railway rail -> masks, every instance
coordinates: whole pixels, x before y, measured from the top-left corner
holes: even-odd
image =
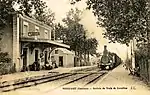
[[[7,85],[8,84],[1,86],[0,87],[1,91],[3,92],[7,92],[12,90],[16,90],[18,89],[30,87],[45,83],[54,84],[57,83],[55,84],[59,83],[58,84],[54,89],[65,86],[71,85],[75,85],[79,83],[82,83],[82,86],[92,85],[93,84],[97,82],[95,81],[97,81],[104,75],[108,73],[106,72],[101,72],[99,69],[95,70],[91,69],[87,69],[87,70],[80,71],[67,73],[57,74],[57,73],[55,74],[51,74],[51,73],[48,75],[43,76],[45,77],[38,77],[33,79],[29,79],[26,81],[21,81],[17,82]]]
[[[97,82],[103,75],[108,74],[106,72],[104,73],[91,73],[80,77],[75,79],[60,86],[60,87],[65,86],[84,86],[82,87],[86,86],[91,85]]]
[[[28,87],[40,84],[52,81],[67,77],[77,74],[75,73],[61,73],[63,74],[51,75],[53,76],[49,75],[48,75],[44,77],[40,77],[32,79],[27,80],[25,81],[21,81],[13,83],[0,86],[0,88],[2,92],[6,92],[11,90],[15,90],[21,88]]]

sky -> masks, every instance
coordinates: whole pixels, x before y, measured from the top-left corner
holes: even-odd
[[[85,1],[87,0],[82,0],[82,1],[74,5],[71,5],[69,1],[70,0],[42,0],[45,1],[50,9],[55,13],[55,17],[57,22],[61,22],[62,19],[65,18],[66,14],[71,8],[75,8],[76,7],[81,10],[83,10],[82,18],[81,22],[88,31],[88,33],[86,33],[90,36],[88,37],[95,37],[98,41],[99,45],[97,49],[98,52],[102,52],[103,50],[104,45],[107,45],[107,48],[109,51],[117,53],[124,61],[126,58],[127,53],[127,49],[126,45],[124,45],[117,43],[113,44],[115,43],[108,43],[108,40],[103,38],[103,37],[102,33],[104,32],[102,28],[101,27],[97,27],[96,20],[96,19],[93,14],[92,11],[88,10],[85,10],[86,6],[86,5]]]

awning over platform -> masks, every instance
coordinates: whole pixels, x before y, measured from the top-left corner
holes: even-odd
[[[38,43],[45,43],[53,45],[60,47],[66,48],[70,48],[70,46],[65,44],[54,41],[46,39],[41,39],[27,38],[21,38],[20,41],[25,42],[31,42],[35,43],[33,42]]]

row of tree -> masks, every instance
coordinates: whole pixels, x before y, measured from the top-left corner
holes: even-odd
[[[81,11],[76,8],[77,9],[71,9],[67,14],[66,18],[63,19],[64,25],[62,25],[59,23],[57,24],[55,28],[56,38],[58,40],[63,40],[63,43],[67,44],[71,46],[71,49],[75,51],[75,55],[82,59],[89,61],[89,55],[97,54],[96,53],[96,51],[98,43],[96,39],[94,38],[88,38],[87,35],[87,31],[81,23],[80,24],[81,19],[82,11]],[[84,58],[81,56],[84,55]]]

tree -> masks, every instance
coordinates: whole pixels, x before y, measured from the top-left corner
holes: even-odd
[[[12,20],[12,16],[17,13],[24,14],[27,16],[34,18],[40,21],[45,23],[46,24],[52,26],[53,24],[54,19],[55,21],[54,14],[51,10],[47,8],[47,6],[45,2],[41,0],[0,0],[0,29],[4,28],[7,25],[13,23],[11,22]]]
[[[118,42],[123,44],[127,44],[134,38],[136,38],[138,42],[139,41],[148,41],[147,39],[147,35],[146,35],[149,31],[149,22],[148,22],[150,18],[150,7],[148,7],[149,1],[147,0],[88,0],[87,3],[87,8],[90,9],[92,8],[93,10],[94,15],[96,16],[98,20],[97,24],[101,27],[104,27],[106,30],[105,34],[104,32],[104,37],[109,39],[112,42]],[[79,0],[72,0],[74,4],[74,1],[81,1]]]
[[[55,15],[50,9],[46,9],[44,13],[40,14],[35,14],[34,17],[38,20],[45,23],[46,24],[52,27],[53,29],[54,25]]]
[[[24,14],[30,17],[33,17],[38,20],[45,23],[46,24],[50,26],[53,26],[53,21],[55,20],[54,15],[54,13],[49,9],[48,8],[46,4],[47,3],[41,0],[19,0],[18,3],[23,5],[19,5],[21,6],[19,8],[21,12],[22,10]]]
[[[68,13],[67,17],[64,19],[63,20],[65,23],[67,27],[64,27],[66,28],[62,30],[66,31],[63,33],[67,33],[65,35],[67,39],[66,42],[68,44],[70,44],[73,50],[77,49],[77,51],[81,52],[79,53],[84,53],[84,50],[91,52],[89,53],[92,54],[96,53],[96,49],[98,44],[97,40],[94,38],[90,38],[88,39],[86,35],[87,32],[85,31],[87,31],[82,24],[80,24],[81,17],[80,19],[80,17],[82,13],[80,10],[76,9],[75,10],[71,9]],[[62,26],[61,27],[62,29]]]
[[[88,60],[89,58],[89,54],[93,54],[96,53],[97,44],[98,44],[97,40],[94,38],[92,38],[88,39],[86,35],[87,31],[84,27],[80,22],[81,21],[81,17],[82,11],[81,11],[76,8],[77,9],[71,9],[67,14],[66,18],[63,19],[63,21],[65,25],[63,26],[59,23],[55,25],[55,31],[56,39],[59,39],[64,41],[64,43],[70,45],[71,49],[75,51],[75,55],[78,56],[79,56],[80,59],[84,59],[82,57],[83,54],[84,56],[85,61],[86,59],[86,55],[88,55]]]
[[[89,62],[89,55],[93,55],[96,54],[96,53],[98,42],[95,38],[88,38],[90,39],[86,39],[85,42],[85,48],[84,48],[88,56],[87,59]]]
[[[14,0],[0,0],[0,30],[6,26],[6,25],[10,24],[12,19],[12,15],[15,11],[12,4]]]
[[[64,41],[66,37],[66,27],[62,25],[59,23],[58,23],[54,25],[55,29],[54,27],[55,35],[55,40],[63,40]]]
[[[89,38],[88,40],[87,38],[87,42],[86,49],[88,53],[89,51],[89,54],[94,55],[92,54],[96,54],[96,53],[98,42],[96,39],[97,38]]]
[[[85,33],[86,31],[82,24],[79,23],[81,19],[80,17],[81,11],[80,12],[77,8],[76,10],[71,9],[68,13],[66,18],[63,19],[64,24],[65,22],[66,27],[65,38],[64,43],[70,45],[71,49],[75,51],[75,55],[76,57],[79,56],[80,64],[79,63],[80,67],[82,65],[81,61],[83,52],[84,52],[84,49],[80,48],[84,46]],[[77,58],[75,58],[75,65],[77,62]]]
[[[65,43],[70,45],[73,50],[77,51],[79,46],[80,46],[79,41],[81,41],[85,38],[83,38],[85,34],[86,30],[84,29],[83,25],[79,23],[81,19],[80,16],[82,12],[80,10],[76,9],[75,10],[71,9],[68,13],[66,18],[63,19],[63,21],[66,26],[66,30],[65,34],[66,40],[65,38]]]

